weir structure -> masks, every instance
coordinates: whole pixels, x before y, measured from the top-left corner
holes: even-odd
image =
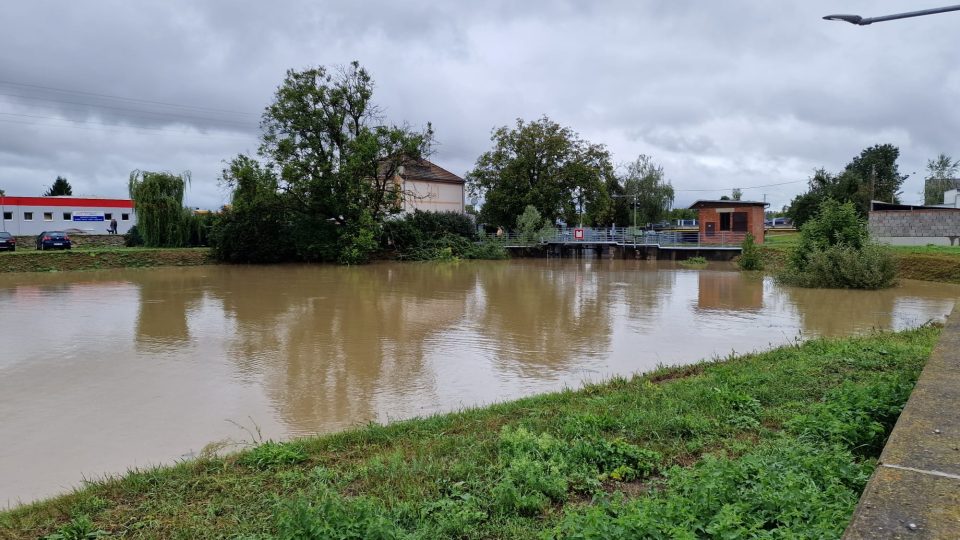
[[[515,233],[504,234],[494,237],[512,252],[530,256],[562,257],[566,256],[581,257],[594,253],[597,257],[646,259],[651,260],[683,260],[693,257],[703,257],[709,260],[729,260],[740,254],[746,232],[719,231],[712,233],[705,233],[695,229],[677,229],[657,231],[623,227],[594,228],[592,227],[547,229],[534,236],[526,236]]]

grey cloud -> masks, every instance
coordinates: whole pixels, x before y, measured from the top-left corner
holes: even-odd
[[[956,140],[960,111],[953,103],[960,86],[960,71],[954,57],[960,38],[954,30],[960,14],[949,14],[861,28],[819,20],[826,13],[840,11],[869,15],[913,9],[912,2],[822,1],[791,3],[740,0],[728,2],[627,1],[355,2],[101,1],[78,3],[43,1],[5,5],[0,25],[0,80],[185,105],[181,108],[0,84],[0,102],[0,185],[10,193],[32,194],[62,173],[82,192],[122,196],[128,172],[136,167],[194,171],[190,204],[213,207],[224,201],[216,180],[224,159],[256,149],[257,119],[287,69],[360,60],[376,77],[376,95],[390,121],[420,126],[432,120],[437,133],[436,161],[462,175],[488,147],[491,128],[547,114],[595,142],[605,143],[621,163],[646,152],[662,163],[677,189],[716,189],[803,180],[818,166],[837,171],[864,147],[885,141],[901,145],[903,171],[921,170],[904,189],[915,200],[924,162],[941,151],[960,156]],[[780,206],[804,188],[803,182],[756,191]],[[684,200],[702,192],[679,192]]]

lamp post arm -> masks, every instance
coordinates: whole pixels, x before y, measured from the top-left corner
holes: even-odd
[[[936,14],[960,10],[960,5],[953,5],[944,7],[921,10],[890,15],[875,17],[863,17],[856,15],[844,15],[840,14],[824,16],[823,19],[828,20],[836,20],[843,21],[862,26],[869,25],[873,23]]]

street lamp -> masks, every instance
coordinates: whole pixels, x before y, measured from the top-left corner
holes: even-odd
[[[635,193],[631,195],[627,194],[615,194],[611,197],[618,198],[633,198],[634,202],[633,207],[633,225],[634,231],[636,228],[636,216],[638,201],[638,195],[639,194]]]
[[[861,26],[869,25],[875,22],[882,22],[892,20],[908,18],[960,10],[960,5],[954,5],[945,7],[922,10],[877,17],[862,17],[858,15],[838,14],[824,16],[823,20],[842,21]]]

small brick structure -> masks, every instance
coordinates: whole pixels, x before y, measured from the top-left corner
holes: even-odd
[[[752,233],[757,244],[762,244],[764,237],[764,209],[769,203],[754,201],[716,200],[698,200],[689,207],[698,211],[699,229],[699,240],[701,244],[725,244],[742,242],[747,233]]]
[[[898,245],[960,245],[960,209],[939,207],[899,205],[874,202],[873,208],[869,214],[868,227],[871,237],[880,242]]]

